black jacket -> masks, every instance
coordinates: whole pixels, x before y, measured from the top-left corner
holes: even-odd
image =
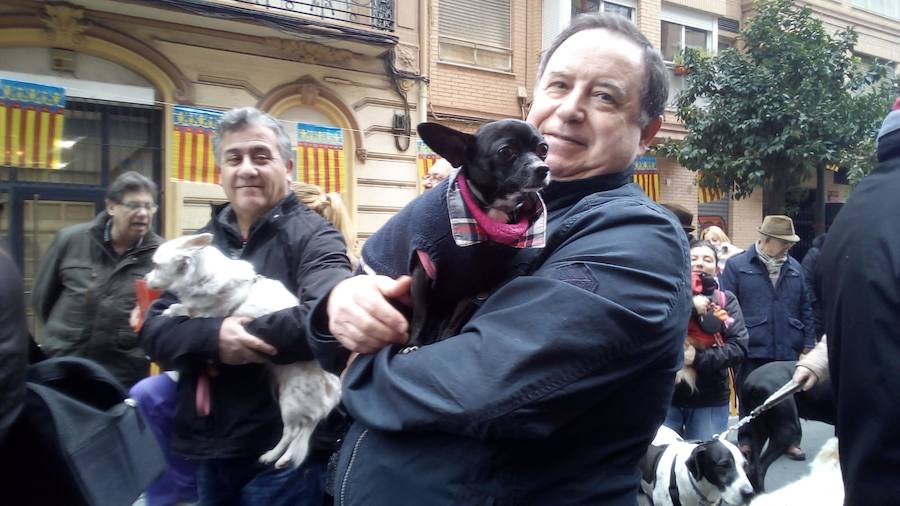
[[[75,225],[60,231],[43,257],[35,280],[32,298],[37,314],[46,324],[39,341],[48,356],[78,356],[96,361],[110,371],[124,386],[129,387],[149,374],[149,363],[144,350],[139,347],[137,335],[128,323],[129,314],[136,303],[134,281],[141,278],[152,269],[152,256],[162,239],[152,232],[145,235],[141,243],[120,257],[104,239],[109,214],[103,210],[92,222]]]
[[[678,407],[693,408],[719,406],[729,403],[730,389],[728,378],[728,369],[737,367],[745,360],[749,338],[738,301],[732,293],[725,291],[726,311],[735,320],[724,332],[725,341],[724,346],[715,346],[704,349],[697,349],[693,365],[697,372],[697,391],[692,393],[689,387],[683,383],[677,384],[671,405]]]
[[[346,436],[339,455],[334,493],[338,505],[390,505],[575,504],[634,505],[640,477],[637,464],[665,416],[681,355],[684,332],[690,312],[690,287],[687,243],[677,221],[666,210],[648,200],[638,186],[626,183],[629,172],[575,181],[553,182],[544,192],[548,211],[548,248],[531,275],[516,277],[491,294],[459,334],[403,355],[388,347],[373,355],[359,356],[347,370],[343,391],[346,408],[357,420]],[[334,340],[323,331],[321,303],[311,318],[315,348],[329,358],[326,345]]]
[[[900,189],[900,130],[881,138],[879,142],[879,165],[854,191],[835,219],[818,263],[819,272],[826,275],[822,279],[823,311],[829,351],[829,364],[837,409],[836,431],[840,442],[840,457],[845,487],[845,505],[858,506],[897,504],[900,493],[900,481],[896,478],[900,465],[900,432],[896,429],[900,414],[900,207],[896,204]]]
[[[824,333],[824,325],[821,304],[821,280],[817,278],[821,275],[816,268],[816,266],[826,239],[826,234],[821,234],[814,239],[812,246],[805,255],[801,263],[804,273],[804,279],[806,283],[811,306],[813,311],[815,330],[815,336],[817,343]]]
[[[5,244],[0,243],[0,447],[1,449],[7,432],[20,413],[25,401],[25,374],[28,356],[28,335],[25,318],[22,277],[16,265],[9,254]]]
[[[279,410],[273,394],[271,375],[263,364],[232,366],[218,363],[218,335],[223,318],[172,318],[160,316],[162,311],[178,299],[167,291],[151,308],[141,332],[142,344],[154,360],[180,372],[172,449],[179,454],[200,459],[258,456],[273,447],[280,437],[282,426]],[[258,274],[280,281],[300,299],[301,305],[258,318],[246,326],[247,331],[273,345],[279,352],[272,362],[285,363],[314,359],[305,338],[303,321],[310,307],[337,283],[351,274],[342,234],[290,194],[251,227],[246,243],[230,219],[231,211],[228,205],[215,207],[212,221],[200,231],[214,233],[214,246],[233,258],[241,258],[252,263]],[[207,417],[197,416],[194,399],[198,374],[211,364],[217,368],[218,375],[210,379],[211,414]],[[313,451],[330,451],[334,438],[324,434],[313,446]]]

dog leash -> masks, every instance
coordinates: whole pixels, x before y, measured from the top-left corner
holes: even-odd
[[[713,439],[724,438],[728,433],[738,429],[749,423],[758,416],[788,398],[801,389],[802,385],[791,380],[770,396],[759,406],[754,409],[746,416],[720,434],[714,435]]]

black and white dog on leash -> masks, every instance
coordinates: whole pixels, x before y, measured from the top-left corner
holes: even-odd
[[[748,505],[755,493],[746,474],[746,460],[735,445],[722,438],[697,443],[685,441],[674,431],[662,425],[640,464],[642,475],[642,490],[651,500],[654,506],[677,506]]]

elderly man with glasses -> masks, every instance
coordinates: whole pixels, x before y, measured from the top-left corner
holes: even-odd
[[[152,269],[152,255],[163,240],[151,230],[152,218],[157,209],[155,198],[157,188],[156,183],[136,172],[130,171],[122,174],[109,187],[106,197],[106,209],[97,215],[93,221],[68,227],[60,231],[43,257],[35,280],[32,298],[37,316],[45,322],[43,333],[38,339],[45,353],[51,356],[79,356],[93,360],[104,366],[128,388],[149,373],[149,363],[146,354],[138,345],[138,338],[128,323],[129,313],[135,304],[135,282]]]

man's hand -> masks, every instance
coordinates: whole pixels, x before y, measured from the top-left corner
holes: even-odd
[[[136,305],[129,313],[129,324],[134,332],[139,332],[142,322],[140,307]]]
[[[807,391],[817,384],[819,378],[811,370],[803,366],[797,366],[794,374],[792,380],[795,383],[802,385],[802,390]]]
[[[273,356],[278,352],[275,348],[258,338],[246,332],[243,325],[252,319],[245,317],[228,317],[223,320],[218,339],[219,358],[222,363],[232,365],[243,365],[251,362],[262,363],[266,361],[268,356]]]
[[[373,353],[391,344],[402,344],[408,342],[408,323],[403,315],[391,305],[387,299],[395,299],[408,302],[412,278],[404,275],[396,280],[383,276],[360,275],[344,280],[332,290],[327,303],[327,310],[329,318],[329,330],[344,347],[354,353]]]

